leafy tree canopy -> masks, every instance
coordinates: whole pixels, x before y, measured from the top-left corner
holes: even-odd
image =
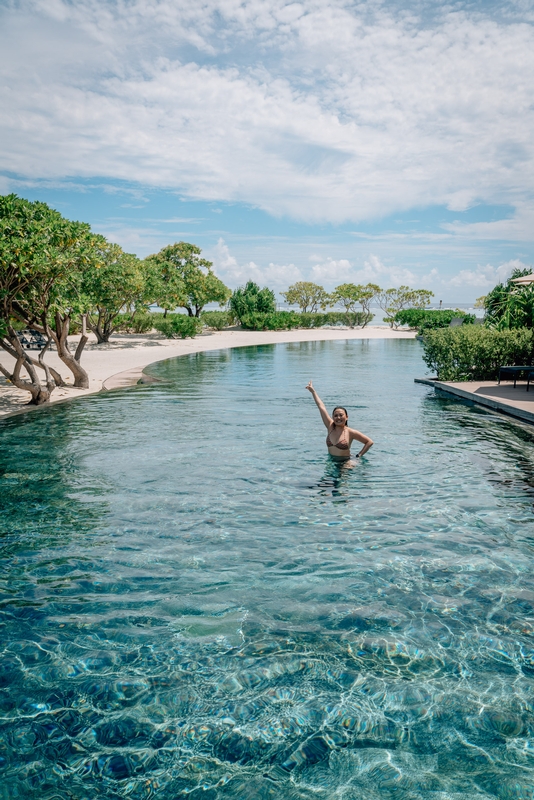
[[[272,313],[276,311],[276,307],[275,292],[265,287],[262,290],[255,282],[249,281],[244,287],[240,287],[234,291],[230,299],[230,309],[240,322],[247,315],[258,313],[262,314]]]
[[[405,308],[426,308],[429,304],[431,299],[435,295],[429,290],[416,290],[404,285],[397,288],[393,288],[380,292],[377,296],[378,302],[380,307],[386,314],[384,321],[389,323],[391,327],[397,328],[399,323],[396,320],[396,315]]]
[[[323,287],[312,282],[300,281],[290,286],[286,292],[281,292],[281,294],[289,305],[297,305],[303,313],[309,312],[313,313],[317,312],[318,308],[324,309],[332,304],[330,296]]]
[[[88,224],[69,221],[44,203],[27,201],[13,194],[0,197],[0,289],[3,313],[12,312],[14,304],[26,320],[36,315],[31,308],[42,307],[43,295],[49,296],[55,305],[63,305],[70,288],[73,282],[73,273],[81,274],[81,270],[96,258],[95,239]]]
[[[10,320],[14,318],[38,330],[55,343],[60,358],[73,373],[76,387],[88,387],[88,375],[78,363],[86,340],[83,340],[74,355],[70,352],[67,337],[72,313],[80,311],[83,304],[80,287],[83,271],[99,259],[95,237],[87,224],[68,220],[44,203],[27,201],[12,194],[0,197],[0,318],[7,338],[0,339],[0,345],[16,358],[16,364],[10,379],[18,386],[32,392],[32,402],[45,402],[55,385],[62,385],[61,376],[47,367],[41,355],[38,362],[33,361],[20,347]],[[35,372],[35,365],[45,370],[47,386],[45,392]],[[30,377],[29,385],[19,375],[23,364]]]
[[[88,312],[88,325],[97,337],[98,343],[107,342],[116,325],[121,310],[134,308],[142,303],[145,290],[145,273],[142,262],[134,255],[126,253],[116,244],[109,243],[102,237],[98,237],[98,248],[99,260],[94,262],[84,270],[81,288],[81,295]]]
[[[377,285],[370,283],[364,286],[359,284],[347,283],[337,286],[331,296],[332,303],[343,306],[347,315],[354,314],[360,305],[363,310],[362,325],[363,327],[372,319],[372,315],[370,311],[370,304],[372,300],[381,290]]]
[[[347,313],[356,311],[358,304],[362,307],[365,312],[369,313],[370,302],[382,291],[378,285],[370,283],[364,285],[349,283],[345,283],[336,287],[332,295],[332,299],[335,303],[343,306]]]
[[[212,262],[200,258],[201,249],[195,245],[184,242],[179,242],[164,248],[158,253],[147,258],[147,284],[146,297],[149,302],[156,302],[164,309],[186,308],[189,316],[199,317],[204,306],[211,302],[223,304],[230,298],[231,290],[212,272]]]
[[[531,274],[532,269],[516,269],[505,283],[501,283],[496,286],[485,296],[484,301],[486,323],[491,327],[500,330],[520,328],[534,328],[534,284],[521,286],[511,282],[516,278]]]

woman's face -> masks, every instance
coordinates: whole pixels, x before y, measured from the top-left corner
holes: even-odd
[[[333,420],[336,425],[345,425],[348,419],[347,414],[341,409],[335,409],[333,416]]]

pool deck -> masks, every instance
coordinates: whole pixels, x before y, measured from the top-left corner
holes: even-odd
[[[69,401],[105,390],[121,389],[151,380],[143,374],[146,367],[156,362],[188,354],[230,348],[293,342],[309,342],[372,339],[414,339],[417,332],[404,330],[395,331],[383,326],[369,326],[363,329],[339,328],[284,331],[245,331],[239,328],[206,332],[193,339],[178,340],[162,339],[160,334],[154,333],[139,335],[114,334],[108,344],[98,346],[92,333],[82,356],[81,363],[88,373],[90,384],[87,390],[75,389],[71,384],[54,390],[51,400],[52,404]],[[37,407],[28,405],[29,394],[12,386],[0,374],[0,420],[15,415],[50,407],[50,403]],[[54,351],[47,355],[46,362],[57,369],[72,384],[71,376]],[[4,351],[0,350],[0,362],[11,368],[14,360]],[[69,337],[69,342],[74,350],[80,336]]]
[[[515,390],[512,382],[504,381],[499,385],[494,381],[445,382],[432,378],[416,378],[414,382],[433,387],[438,392],[459,398],[507,415],[534,425],[534,387],[527,393],[525,381],[518,381]]]

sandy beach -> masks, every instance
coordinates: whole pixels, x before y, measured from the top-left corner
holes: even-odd
[[[363,339],[413,339],[416,331],[395,331],[386,327],[370,326],[364,329],[339,328],[267,332],[256,332],[233,329],[222,331],[208,331],[194,339],[176,340],[162,338],[159,333],[137,335],[115,334],[107,345],[97,345],[92,333],[82,356],[81,363],[89,374],[90,386],[87,390],[76,389],[71,386],[56,389],[52,396],[51,403],[62,402],[101,391],[121,388],[137,384],[148,364],[166,359],[197,352],[272,343],[330,340]],[[35,406],[28,406],[29,394],[10,385],[4,377],[0,375],[0,418],[34,410]],[[72,383],[72,376],[55,352],[50,352],[45,359],[49,365],[58,369],[68,383]],[[12,368],[13,360],[6,352],[0,350],[0,362],[8,368]],[[74,352],[79,336],[73,336],[68,338]],[[36,352],[30,351],[35,358]]]

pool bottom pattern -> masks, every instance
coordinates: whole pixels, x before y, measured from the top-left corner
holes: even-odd
[[[80,419],[69,409],[52,409],[45,447],[21,465],[12,448],[0,475],[4,509],[0,684],[0,797],[51,800],[274,798],[365,800],[532,800],[534,796],[534,580],[532,568],[532,436],[528,431],[469,408],[410,391],[380,410],[382,448],[354,471],[344,471],[307,451],[297,462],[294,449],[280,450],[280,430],[261,416],[261,452],[250,453],[235,424],[224,420],[227,458],[210,466],[181,459],[192,433],[185,423],[167,451],[164,437],[168,416],[177,400],[209,415],[211,393],[219,399],[226,372],[242,379],[241,391],[249,405],[277,381],[280,367],[250,389],[250,363],[242,374],[239,361],[216,366],[216,376],[190,396],[182,387],[186,370],[198,377],[198,362],[178,365],[180,380],[168,387],[95,399]],[[15,421],[6,427],[4,440],[22,446],[34,440],[37,427]],[[146,436],[138,448],[124,446],[124,424]],[[386,432],[394,415],[407,417],[389,445]],[[340,370],[334,347],[325,351],[325,370]],[[274,402],[277,419],[288,402],[284,395]],[[61,435],[67,419],[72,440],[66,449]],[[405,371],[418,351],[402,350]],[[372,377],[372,364],[359,353],[361,369]],[[24,518],[16,511],[19,502],[28,504]],[[307,375],[306,350],[299,356]],[[80,459],[79,441],[88,440]],[[258,353],[251,367],[266,360]]]

